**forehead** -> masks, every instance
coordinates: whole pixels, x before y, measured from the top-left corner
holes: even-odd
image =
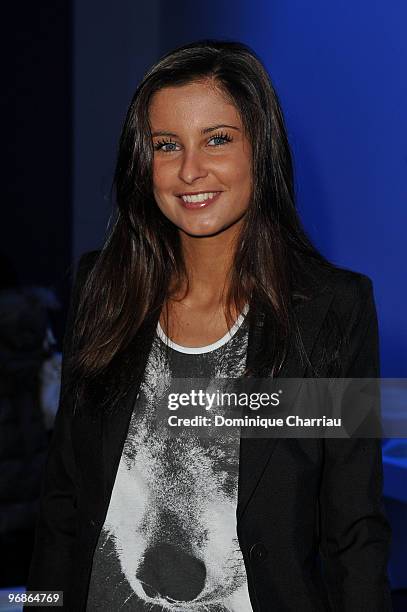
[[[192,128],[197,128],[215,123],[233,123],[238,127],[242,124],[239,112],[232,102],[226,98],[225,93],[217,86],[210,82],[195,82],[186,85],[173,87],[166,87],[155,93],[150,101],[149,112],[150,124],[153,129],[166,128],[181,126]]]

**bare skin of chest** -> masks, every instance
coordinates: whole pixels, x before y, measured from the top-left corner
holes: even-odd
[[[160,324],[163,330],[172,341],[182,346],[189,347],[196,347],[205,346],[215,342],[224,336],[228,331],[228,325],[222,309],[218,307],[214,309],[207,306],[188,306],[181,303],[172,303],[169,310],[170,314],[170,326],[167,325],[165,309],[162,312],[160,318]],[[234,320],[238,317],[234,315]]]

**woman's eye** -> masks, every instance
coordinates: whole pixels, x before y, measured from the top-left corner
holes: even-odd
[[[161,150],[164,152],[171,152],[176,150],[176,143],[171,141],[159,141],[155,143],[154,148],[156,150]]]
[[[233,139],[227,134],[219,134],[214,136],[209,140],[212,141],[218,141],[214,143],[214,146],[217,146],[225,144],[227,142],[229,142]]]

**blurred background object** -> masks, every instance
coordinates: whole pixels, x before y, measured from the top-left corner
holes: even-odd
[[[41,480],[48,446],[47,430],[51,429],[58,401],[59,373],[46,376],[44,372],[50,372],[52,361],[59,358],[53,354],[55,343],[49,324],[48,311],[60,308],[55,296],[51,291],[36,287],[24,287],[13,289],[9,288],[0,290],[0,538],[1,560],[0,585],[5,586],[24,584],[31,554],[33,535],[37,515]]]

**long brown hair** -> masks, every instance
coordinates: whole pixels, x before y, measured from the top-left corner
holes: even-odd
[[[236,308],[243,302],[255,299],[273,322],[272,373],[277,374],[284,358],[293,324],[292,310],[293,300],[307,297],[307,279],[313,265],[333,267],[313,246],[302,227],[295,207],[292,162],[282,111],[268,73],[255,53],[246,45],[236,42],[203,40],[178,48],[162,57],[147,73],[138,87],[130,104],[121,134],[113,187],[118,210],[104,245],[81,293],[75,325],[75,368],[85,377],[92,377],[105,370],[114,357],[125,348],[149,316],[157,316],[166,302],[170,282],[187,278],[178,230],[161,212],[153,197],[152,172],[153,149],[149,120],[149,104],[153,94],[165,87],[181,85],[208,78],[212,79],[233,102],[240,114],[252,146],[253,191],[234,256],[226,304],[228,321],[232,304]]]

